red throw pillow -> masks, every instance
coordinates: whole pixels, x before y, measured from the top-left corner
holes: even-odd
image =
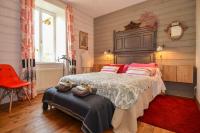
[[[123,73],[126,73],[127,69],[128,71],[129,64],[125,64],[123,68]]]
[[[119,67],[119,71],[118,69],[117,73],[123,73],[124,65],[125,64],[109,64],[104,66],[114,66]]]

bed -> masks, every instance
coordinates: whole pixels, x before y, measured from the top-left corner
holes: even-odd
[[[47,109],[48,104],[57,108],[82,121],[83,123],[82,130],[86,133],[99,133],[106,129],[110,127],[111,123],[115,133],[135,133],[137,130],[137,118],[143,115],[144,110],[148,108],[149,103],[158,95],[162,92],[165,92],[165,87],[163,82],[161,78],[161,74],[158,68],[157,68],[155,76],[151,76],[128,75],[124,73],[120,74],[100,73],[102,72],[82,74],[71,75],[61,78],[60,82],[64,82],[71,81],[77,84],[88,84],[92,86],[97,89],[96,95],[91,95],[86,98],[81,99],[73,96],[70,92],[64,94],[60,94],[54,89],[48,89],[45,94],[43,100],[43,108]],[[149,30],[144,28],[139,28],[125,31],[114,32],[114,63],[119,64],[128,64],[133,62],[142,63],[146,63],[155,62],[155,57],[154,53],[156,48],[156,31]],[[88,114],[92,112],[94,116],[94,114],[102,114],[96,117],[96,119]],[[99,121],[94,125],[89,126],[93,121]],[[90,116],[87,121],[85,116]],[[81,111],[78,110],[85,110],[85,114]],[[61,97],[63,97],[59,100],[56,100]],[[66,105],[67,102],[70,105]],[[98,127],[102,127],[99,130]]]

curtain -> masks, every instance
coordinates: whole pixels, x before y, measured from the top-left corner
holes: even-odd
[[[66,13],[67,27],[66,25],[67,29],[67,56],[70,61],[69,70],[70,68],[69,72],[70,70],[70,74],[75,74],[76,72],[76,63],[75,56],[76,58],[75,43],[74,28],[74,23],[73,8],[71,4],[69,3],[67,3],[66,8]]]
[[[21,49],[22,67],[21,73],[22,79],[23,79],[31,83],[30,84],[28,87],[29,88],[28,91],[31,98],[34,98],[37,94],[35,86],[36,84],[36,80],[35,61],[35,57],[34,40],[33,42],[34,35],[33,37],[34,33],[33,24],[34,24],[33,17],[33,13],[35,1],[33,0],[20,0],[21,8],[20,20],[21,24]]]

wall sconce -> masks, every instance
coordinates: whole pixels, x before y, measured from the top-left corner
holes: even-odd
[[[105,51],[104,50],[104,55],[107,55],[112,54],[111,50],[110,49]]]
[[[164,49],[164,45],[161,45],[157,47],[157,52],[159,52],[160,56],[159,55],[160,59],[160,64],[162,67],[162,60],[163,60],[162,56],[162,52]]]
[[[109,49],[105,51],[104,52],[105,57],[106,55],[106,60],[110,63],[112,63],[112,53],[110,49]]]
[[[163,51],[164,47],[164,45],[159,46],[157,48],[157,52],[159,52]]]

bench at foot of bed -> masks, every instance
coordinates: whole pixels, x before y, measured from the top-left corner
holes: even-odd
[[[75,96],[70,92],[72,91],[64,92],[60,92],[55,88],[50,88],[45,91],[43,98],[43,109],[44,111],[48,110],[48,105],[53,106],[58,109],[70,115],[79,120],[83,122],[81,130],[85,133],[101,133],[105,130],[111,127],[111,123],[113,114],[115,109],[111,101],[101,96],[93,94],[85,97],[79,97]]]

